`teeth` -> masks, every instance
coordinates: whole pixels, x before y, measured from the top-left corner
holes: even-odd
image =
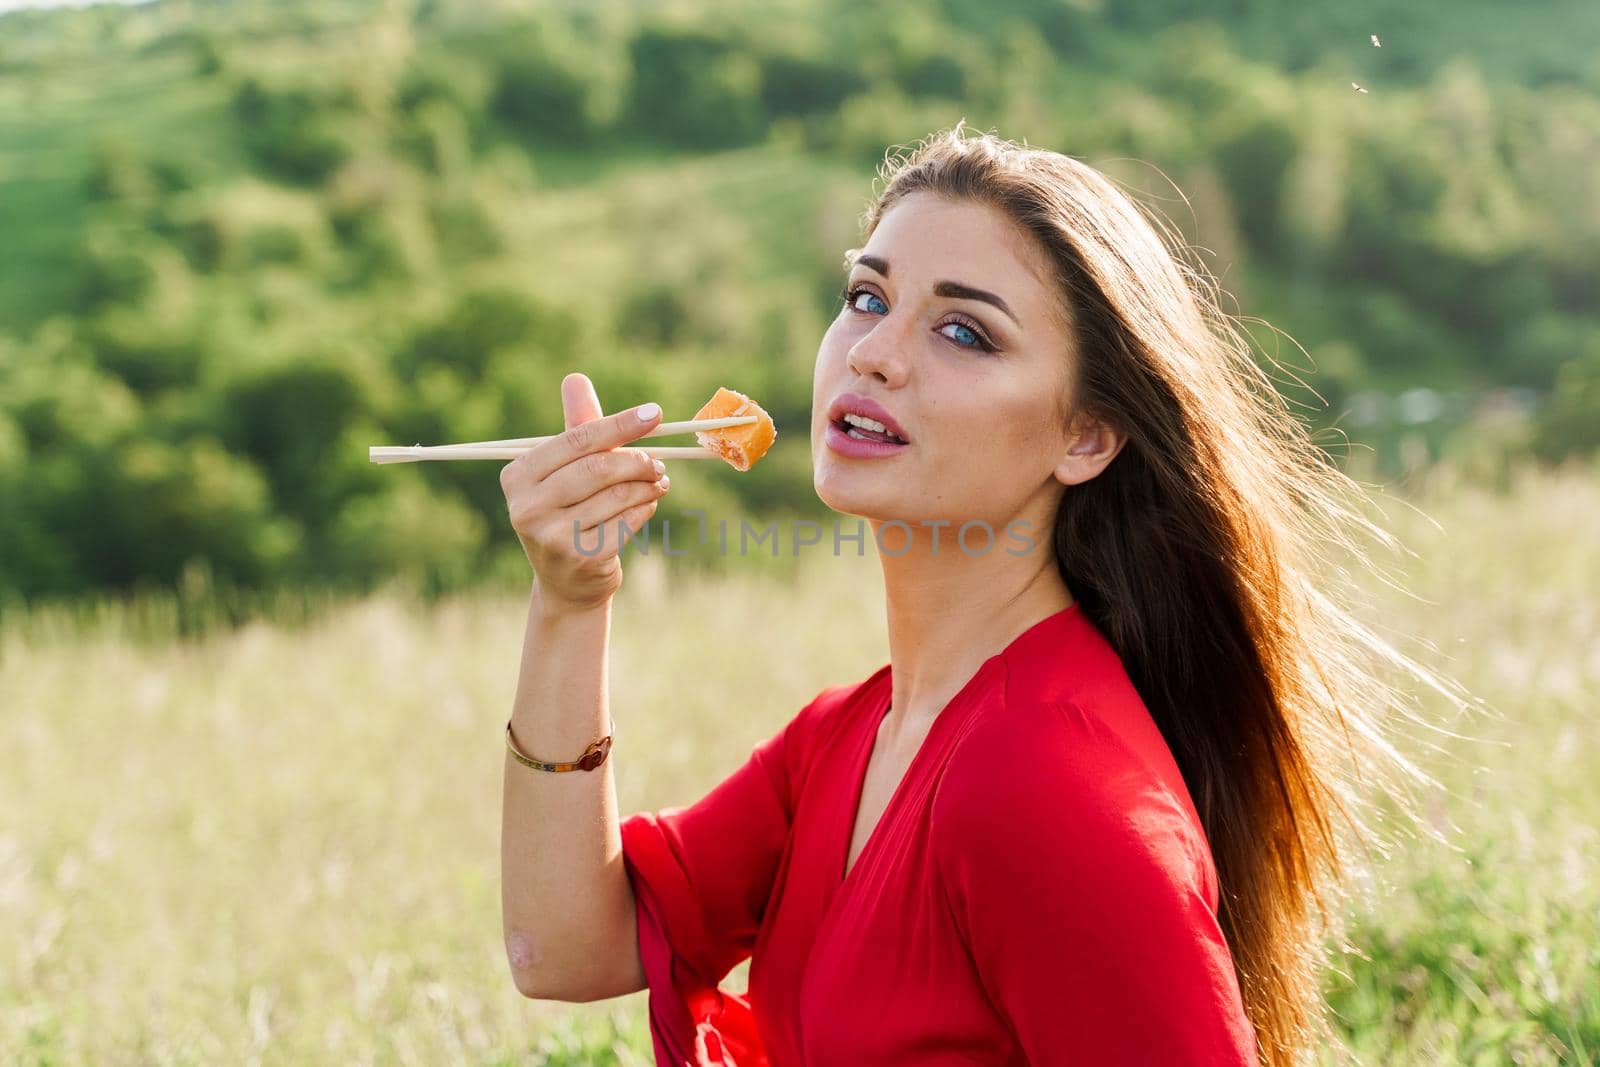
[[[848,413],[843,416],[845,421],[858,427],[879,433],[883,433],[900,440],[898,436],[891,431],[882,423],[866,417],[852,413]]]

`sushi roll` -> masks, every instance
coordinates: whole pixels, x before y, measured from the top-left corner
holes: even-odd
[[[768,451],[775,439],[775,427],[772,419],[760,406],[744,394],[720,386],[714,395],[694,416],[695,420],[752,415],[759,416],[755,423],[694,432],[699,445],[713,451],[739,471],[746,471]]]

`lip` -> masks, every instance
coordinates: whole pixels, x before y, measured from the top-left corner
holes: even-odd
[[[830,426],[838,422],[847,413],[858,414],[882,423],[892,432],[908,445],[911,440],[909,436],[891,413],[876,401],[855,393],[846,392],[838,395],[830,404],[827,415]],[[898,449],[904,445],[890,446]]]
[[[873,459],[891,456],[906,450],[910,445],[866,440],[852,437],[830,420],[825,431],[825,443],[829,449],[845,457],[861,459]]]

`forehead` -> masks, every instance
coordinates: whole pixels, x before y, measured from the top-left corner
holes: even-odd
[[[928,287],[939,281],[949,280],[999,293],[1028,322],[1024,308],[1038,316],[1054,311],[1061,298],[1054,283],[1047,258],[1034,237],[1022,229],[999,209],[976,201],[956,200],[926,191],[910,194],[897,202],[882,216],[866,245],[847,254],[852,266],[858,254],[870,254],[889,261],[892,281]]]

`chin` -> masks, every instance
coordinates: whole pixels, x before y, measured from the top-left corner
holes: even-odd
[[[847,476],[841,479],[830,478],[824,479],[814,478],[814,489],[819,499],[834,512],[869,520],[885,522],[898,518],[914,526],[916,520],[906,515],[915,509],[906,507],[907,495],[898,487],[877,492],[864,486],[851,486],[843,483],[849,480]]]
[[[814,470],[813,488],[820,500],[832,510],[845,514],[865,516],[865,511],[871,509],[871,500],[874,494],[861,492],[844,483],[849,479],[840,477],[839,471],[826,472]]]

